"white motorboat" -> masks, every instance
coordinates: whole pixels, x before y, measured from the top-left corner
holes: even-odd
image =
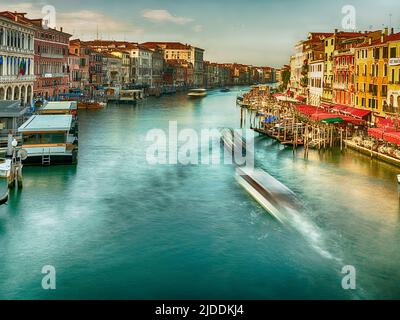
[[[190,90],[187,96],[191,98],[201,98],[206,96],[207,94],[207,90],[203,88],[198,88],[200,89],[194,89]]]

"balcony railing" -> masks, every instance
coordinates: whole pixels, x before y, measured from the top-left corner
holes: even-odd
[[[34,81],[35,78],[34,75],[17,76],[18,75],[7,75],[3,76],[0,76],[0,83],[5,83],[19,81]]]
[[[386,113],[398,114],[400,110],[398,109],[400,108],[389,105],[384,105],[383,107],[383,111]]]

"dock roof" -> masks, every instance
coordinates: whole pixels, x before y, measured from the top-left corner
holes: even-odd
[[[44,106],[39,109],[41,110],[72,110],[77,109],[77,102],[75,101],[55,101],[53,102],[47,102]]]
[[[45,131],[49,132],[60,131],[69,131],[71,127],[72,119],[72,115],[32,115],[27,121],[18,128],[18,132],[41,132]]]
[[[21,104],[19,100],[3,100],[1,101],[0,102],[0,117],[16,117],[24,115],[28,110],[28,107],[25,107],[21,106]]]

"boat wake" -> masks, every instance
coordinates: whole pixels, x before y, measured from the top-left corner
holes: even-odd
[[[307,210],[303,204],[290,189],[266,172],[260,169],[253,169],[238,167],[236,171],[236,176],[239,183],[264,209],[280,222],[284,225],[291,227],[301,234],[314,249],[321,255],[326,258],[340,262],[341,260],[325,249],[323,234],[321,231],[306,215]]]

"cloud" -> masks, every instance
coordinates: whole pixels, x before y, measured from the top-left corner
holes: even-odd
[[[105,38],[122,39],[126,37],[128,41],[130,36],[134,36],[143,32],[143,29],[137,26],[131,21],[127,21],[119,20],[100,12],[92,10],[62,11],[57,11],[56,7],[56,28],[63,27],[63,31],[70,33],[73,37],[79,37],[84,40],[89,39],[93,39],[96,35],[98,30],[100,37]],[[43,5],[39,3],[33,3],[25,2],[17,3],[13,2],[6,5],[2,5],[2,10],[23,12],[27,13],[27,17],[33,19],[45,17],[42,12]]]
[[[168,11],[169,10],[160,9],[154,10],[146,9],[145,11],[144,9],[142,16],[147,19],[153,22],[169,22],[181,25],[183,25],[193,21],[193,19],[187,17],[183,17],[175,16]]]
[[[203,26],[201,25],[195,25],[193,29],[195,32],[202,32],[203,30]]]
[[[99,12],[90,10],[81,10],[79,11],[67,12],[59,13],[57,16],[57,24],[64,27],[67,32],[71,32],[77,36],[82,36],[82,38],[89,37],[98,32],[106,36],[116,36],[135,35],[140,33],[144,30],[136,26],[132,23],[118,20]]]

